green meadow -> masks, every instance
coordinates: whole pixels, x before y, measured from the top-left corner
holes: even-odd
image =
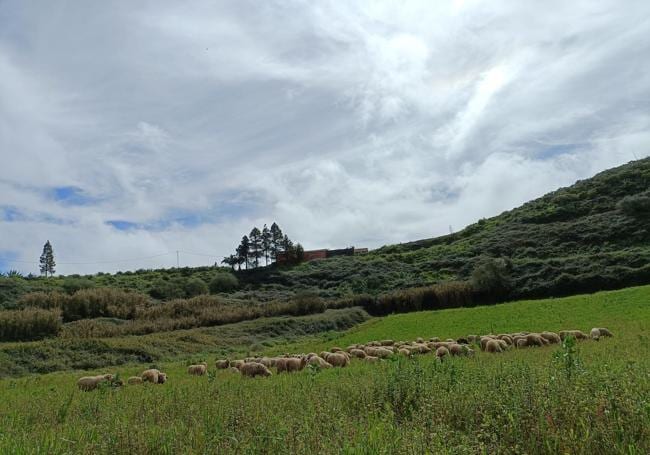
[[[587,332],[594,326],[607,327],[615,334],[614,338],[508,351],[502,354],[477,353],[473,358],[451,358],[439,363],[433,355],[389,359],[376,365],[354,360],[348,368],[323,370],[308,368],[300,372],[246,380],[240,374],[214,370],[214,354],[203,356],[211,365],[209,376],[187,376],[185,361],[157,363],[158,367],[170,375],[165,385],[104,387],[92,392],[79,392],[74,382],[85,373],[117,372],[123,378],[140,373],[148,365],[130,364],[90,371],[61,372],[0,380],[0,453],[309,453],[373,454],[378,453],[650,453],[650,286],[566,298],[517,302],[492,306],[403,314],[371,319],[339,334],[312,335],[266,348],[266,353],[298,353],[378,339],[411,340],[419,336],[443,338],[494,332],[580,329]]]

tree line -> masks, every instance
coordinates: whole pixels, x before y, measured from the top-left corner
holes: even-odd
[[[244,264],[245,269],[259,267],[262,260],[264,260],[264,265],[268,266],[270,262],[278,262],[278,257],[282,256],[284,262],[288,264],[295,264],[302,261],[304,254],[304,248],[298,243],[294,245],[293,241],[285,234],[282,231],[278,224],[274,222],[269,229],[265,223],[262,230],[256,227],[253,228],[249,234],[243,236],[240,243],[235,249],[235,253],[223,258],[222,263],[228,265],[234,270],[236,266],[239,271]]]

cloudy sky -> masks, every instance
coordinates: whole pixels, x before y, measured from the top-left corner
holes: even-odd
[[[44,241],[52,241],[61,274],[175,266],[178,249],[182,265],[209,264],[229,253],[252,227],[277,221],[287,234],[308,248],[356,246],[373,247],[448,233],[481,218],[494,215],[604,169],[650,155],[650,3],[646,1],[402,1],[398,2],[288,1],[48,1],[0,0],[0,268],[34,272]]]

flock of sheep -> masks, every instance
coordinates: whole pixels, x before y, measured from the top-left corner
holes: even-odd
[[[481,336],[475,335],[442,341],[435,336],[426,341],[420,337],[413,341],[397,341],[391,340],[371,341],[365,344],[355,344],[343,349],[336,347],[320,353],[286,355],[279,357],[254,357],[238,360],[216,360],[216,369],[229,370],[247,377],[267,377],[272,375],[271,368],[275,368],[277,373],[301,371],[309,365],[320,368],[346,367],[353,358],[369,362],[377,362],[395,355],[412,356],[416,354],[434,353],[437,358],[441,360],[448,356],[471,356],[475,354],[473,346],[489,353],[498,353],[509,349],[542,346],[559,343],[568,337],[572,337],[577,340],[598,339],[602,337],[611,337],[612,333],[607,328],[593,328],[588,335],[579,330],[565,330],[558,333],[546,331],[539,333],[522,332]],[[77,385],[83,391],[95,390],[102,382],[120,386],[124,383],[111,374],[79,378]],[[167,378],[166,374],[156,369],[147,369],[139,376],[130,377],[127,382],[130,386],[146,382],[163,385]],[[207,362],[188,366],[188,375],[206,375],[208,371]]]

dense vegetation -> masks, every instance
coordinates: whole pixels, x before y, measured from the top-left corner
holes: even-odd
[[[317,351],[324,347],[381,338],[412,339],[418,336],[458,337],[469,333],[590,327],[606,325],[615,333],[614,338],[571,345],[515,350],[495,355],[479,352],[475,358],[451,358],[440,364],[431,355],[372,364],[356,361],[346,369],[312,370],[251,380],[224,371],[201,377],[187,375],[185,362],[155,362],[169,374],[169,381],[163,386],[134,386],[83,393],[74,386],[78,374],[63,373],[0,380],[0,453],[17,453],[363,453],[648,453],[650,449],[649,378],[650,362],[650,286],[585,296],[390,316],[365,322],[344,335],[293,342],[261,348],[268,353]],[[141,372],[142,365],[126,365],[99,371],[114,371],[125,377]],[[215,356],[196,356],[191,360],[208,359],[212,369]]]

